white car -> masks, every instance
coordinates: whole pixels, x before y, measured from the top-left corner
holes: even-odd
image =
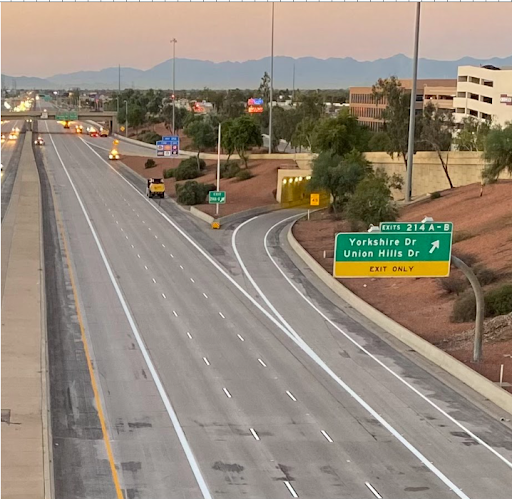
[[[43,141],[42,137],[38,137],[34,142],[35,145],[39,145],[41,146],[45,144],[44,139]]]

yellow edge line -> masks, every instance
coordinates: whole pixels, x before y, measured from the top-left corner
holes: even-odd
[[[54,202],[55,211],[58,223],[58,227],[63,243],[65,256],[68,266],[70,278],[80,330],[92,386],[93,391],[104,440],[113,480],[116,491],[117,499],[125,499],[122,492],[111,446],[102,406],[98,390],[93,367],[91,360],[80,308],[70,259],[62,222],[53,191],[53,187],[51,185],[52,195]]]

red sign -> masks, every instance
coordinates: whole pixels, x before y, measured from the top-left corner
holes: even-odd
[[[262,113],[263,111],[263,106],[253,106],[249,105],[248,108],[248,112],[251,113]]]
[[[512,106],[512,96],[510,96],[506,94],[501,94],[500,97],[500,103],[503,103],[507,105]]]

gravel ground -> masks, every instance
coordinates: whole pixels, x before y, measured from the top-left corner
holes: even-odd
[[[472,327],[471,323],[454,324],[450,320],[454,298],[441,290],[436,279],[339,279],[343,284],[373,306],[430,342],[439,346],[493,381],[499,381],[500,364],[504,364],[505,381],[512,383],[512,338],[505,327],[502,333],[493,335],[484,345],[484,361],[478,365],[471,364],[472,342],[469,335],[462,339],[459,335]],[[481,264],[496,271],[500,277],[499,283],[512,282],[512,181],[505,181],[485,187],[484,195],[480,197],[480,184],[475,184],[443,192],[441,198],[402,209],[400,221],[418,221],[429,215],[438,221],[452,221],[454,225],[454,240],[460,240],[453,245],[454,252],[474,255]],[[333,263],[334,233],[351,230],[345,221],[335,221],[325,211],[314,214],[312,221],[301,221],[295,225],[294,234],[297,239],[316,260],[328,271],[332,273]],[[327,258],[323,258],[323,251],[327,250]]]

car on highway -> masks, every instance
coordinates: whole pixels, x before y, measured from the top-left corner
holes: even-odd
[[[101,128],[100,131],[100,136],[103,137],[108,137],[109,135],[109,130],[104,128]]]
[[[111,150],[109,154],[109,160],[119,160],[120,158],[119,152],[115,148]]]
[[[6,136],[5,138],[5,134],[1,134],[1,141],[2,143],[5,142]]]
[[[68,121],[65,121],[63,127],[64,129],[68,129],[70,128],[69,123]]]
[[[16,133],[11,132],[8,137],[10,141],[11,140],[16,140],[18,136],[17,135]]]
[[[35,145],[39,145],[41,146],[45,144],[45,143],[42,137],[38,137],[34,142]]]
[[[89,136],[92,137],[99,137],[99,134],[97,130],[93,129],[92,128],[89,132]]]
[[[83,125],[76,125],[75,130],[77,134],[82,134],[83,132]]]

